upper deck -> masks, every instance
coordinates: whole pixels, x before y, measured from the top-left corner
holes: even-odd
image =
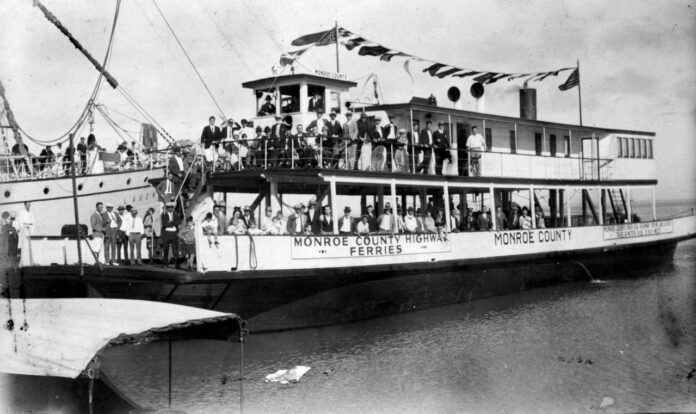
[[[272,125],[276,115],[292,119],[292,133],[296,132],[296,125],[303,125],[306,132],[308,124],[316,119],[316,95],[320,98],[323,113],[336,112],[338,121],[343,125],[346,121],[345,115],[349,110],[357,114],[352,117],[356,121],[360,112],[366,112],[371,128],[379,118],[384,126],[392,116],[397,127],[408,130],[408,174],[415,174],[427,148],[420,146],[417,139],[430,120],[431,130],[435,131],[441,122],[448,142],[450,163],[436,171],[437,175],[468,177],[470,165],[466,142],[474,125],[485,139],[487,147],[481,158],[479,176],[506,180],[588,182],[657,184],[653,147],[654,133],[650,132],[574,125],[540,120],[519,118],[443,107],[431,104],[425,99],[415,98],[405,103],[364,106],[360,108],[351,105],[348,94],[355,83],[343,80],[305,74],[298,74],[261,79],[242,84],[254,91],[257,114],[255,125],[263,127]],[[273,102],[274,112],[263,111],[263,102]]]

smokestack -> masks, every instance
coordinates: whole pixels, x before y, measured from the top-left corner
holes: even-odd
[[[520,118],[524,119],[535,120],[537,119],[536,92],[536,89],[531,88],[527,88],[526,86],[519,90],[520,102]]]

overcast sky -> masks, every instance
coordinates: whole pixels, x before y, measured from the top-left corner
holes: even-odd
[[[227,115],[239,119],[252,116],[254,103],[251,92],[240,87],[242,81],[269,76],[282,51],[292,50],[291,40],[301,35],[331,27],[336,19],[342,26],[375,42],[425,58],[467,68],[505,72],[536,72],[571,66],[580,59],[584,124],[657,132],[655,151],[658,160],[659,198],[696,198],[696,81],[696,1],[484,1],[282,1],[157,1]],[[0,0],[0,75],[19,123],[35,137],[50,139],[63,134],[76,120],[92,89],[98,73],[28,0]],[[151,0],[129,0],[122,3],[110,70],[120,83],[176,138],[197,138],[208,116],[218,112],[161,19]],[[363,77],[377,72],[384,98],[391,103],[434,93],[441,104],[446,104],[446,90],[452,85],[468,91],[470,79],[434,79],[420,72],[424,64],[413,64],[414,85],[403,69],[403,59],[381,62],[376,57],[362,57],[341,47],[341,71],[361,83],[354,94],[359,96]],[[49,0],[43,2],[100,61],[104,56],[116,2],[74,0],[70,2]],[[532,84],[538,89],[538,119],[571,123],[578,122],[577,88],[561,93],[557,87],[569,74]],[[486,88],[486,112],[518,116],[518,82],[501,81]],[[335,70],[334,47],[315,48],[300,60],[307,69]],[[118,92],[105,90],[98,101],[130,116],[139,117]],[[96,136],[115,147],[116,136],[97,118]],[[116,116],[127,129],[137,130],[137,124]],[[464,109],[474,109],[474,102],[466,93]]]

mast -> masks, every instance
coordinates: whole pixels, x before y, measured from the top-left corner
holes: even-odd
[[[339,57],[339,46],[338,41],[339,37],[338,28],[338,24],[336,20],[335,23],[334,32],[335,40],[336,60],[336,72],[340,74]]]

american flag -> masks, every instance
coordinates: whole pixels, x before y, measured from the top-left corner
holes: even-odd
[[[335,31],[336,30],[333,29],[326,31],[322,37],[316,42],[316,46],[324,46],[337,43],[336,42],[336,36]]]
[[[579,70],[577,67],[571,74],[563,85],[559,85],[559,90],[563,91],[567,90],[579,85]]]

